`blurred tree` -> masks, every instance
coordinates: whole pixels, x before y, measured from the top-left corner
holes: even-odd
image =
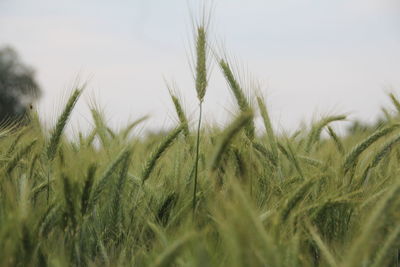
[[[25,118],[27,111],[31,108],[34,101],[39,98],[41,94],[41,90],[34,78],[34,70],[21,62],[20,59],[15,50],[9,47],[0,48],[0,122],[19,120]]]

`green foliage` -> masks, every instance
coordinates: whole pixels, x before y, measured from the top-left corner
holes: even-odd
[[[192,216],[193,194],[188,188],[188,177],[193,177],[196,139],[182,137],[188,124],[183,123],[166,135],[141,138],[127,134],[128,128],[110,133],[104,119],[97,113],[98,127],[103,127],[105,141],[94,147],[89,140],[94,138],[92,133],[79,136],[79,140],[60,138],[78,95],[74,93],[50,136],[50,143],[45,129],[38,130],[35,120],[19,130],[2,129],[0,143],[3,153],[0,157],[4,177],[0,181],[0,265],[50,265],[106,266],[113,265],[164,266],[359,266],[392,266],[396,264],[400,240],[400,231],[398,226],[400,202],[398,175],[399,139],[397,118],[382,125],[380,129],[353,135],[339,136],[328,126],[329,138],[317,137],[329,120],[343,118],[334,116],[314,125],[309,133],[303,129],[290,138],[274,134],[264,102],[259,98],[259,106],[267,131],[250,141],[246,134],[246,126],[255,116],[252,111],[241,112],[227,127],[205,131],[202,137],[202,151],[199,157],[199,175],[195,221]],[[307,143],[312,135],[314,149],[307,150]],[[349,184],[346,174],[350,171],[354,182]],[[344,154],[344,147],[353,147],[348,154]],[[98,128],[94,136],[100,135]]]
[[[382,120],[378,127],[359,129],[345,136],[339,136],[329,124],[334,121],[342,121],[345,116],[328,116],[307,129],[300,129],[292,136],[282,136],[275,132],[263,99],[257,97],[258,107],[252,107],[245,97],[228,64],[221,60],[220,65],[230,88],[236,97],[240,111],[228,125],[218,128],[206,125],[201,128],[201,116],[196,131],[190,129],[186,116],[177,98],[171,94],[179,119],[179,125],[169,132],[145,137],[135,135],[131,130],[146,118],[140,118],[119,131],[110,128],[101,112],[93,108],[92,114],[95,127],[86,135],[80,133],[78,138],[63,138],[65,126],[81,91],[77,89],[68,101],[55,127],[49,131],[40,125],[39,120],[33,119],[23,128],[0,128],[0,162],[2,173],[0,183],[0,266],[279,266],[342,266],[347,267],[370,266],[397,266],[400,244],[399,212],[400,206],[400,184],[399,180],[400,138],[398,131],[400,120],[397,116]],[[207,83],[204,66],[205,33],[201,27],[197,31],[198,74],[195,82],[201,107]],[[255,133],[253,122],[259,112],[264,123],[265,132]],[[329,135],[326,139],[321,133],[326,127]],[[399,101],[390,95],[397,109]]]
[[[398,210],[400,204],[397,176],[398,160],[389,160],[396,156],[399,137],[388,135],[398,127],[389,124],[366,138],[362,135],[339,137],[329,128],[331,139],[315,138],[315,132],[300,134],[295,138],[284,138],[274,134],[263,102],[258,102],[267,125],[267,137],[260,136],[251,141],[241,131],[254,116],[250,111],[242,113],[226,128],[203,135],[204,164],[198,165],[203,179],[199,180],[198,207],[194,221],[190,217],[191,193],[187,189],[187,176],[193,169],[191,150],[196,140],[178,138],[185,128],[184,124],[162,137],[139,139],[127,136],[126,129],[110,134],[104,131],[108,140],[95,149],[81,136],[77,147],[73,149],[74,140],[51,137],[52,142],[46,142],[46,133],[29,126],[12,135],[6,130],[0,145],[5,148],[1,163],[8,178],[0,180],[1,195],[0,204],[1,261],[2,265],[17,264],[50,265],[56,261],[66,265],[143,265],[166,266],[177,265],[246,266],[250,265],[297,266],[323,265],[340,266],[358,266],[359,262],[376,266],[389,266],[395,262],[399,243]],[[342,166],[350,166],[357,161],[361,170],[368,168],[368,183],[362,183],[355,187],[346,187]],[[314,135],[314,144],[319,150],[311,150],[307,156],[303,154],[310,135]],[[217,188],[211,186],[216,171],[224,182]],[[49,143],[63,153],[38,154],[38,151],[49,151]],[[52,136],[60,134],[66,123],[59,123],[52,132]],[[338,147],[355,147],[346,157]],[[361,179],[365,173],[354,172],[355,177]],[[47,201],[46,188],[53,192]],[[69,100],[66,110],[70,113],[72,108]],[[97,118],[107,128],[98,113]],[[151,183],[143,183],[151,176]],[[314,130],[322,128],[319,123]],[[380,173],[385,173],[385,181]]]

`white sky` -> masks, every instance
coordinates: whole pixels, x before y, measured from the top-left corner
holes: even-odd
[[[10,45],[16,48],[22,59],[37,70],[37,78],[45,93],[37,106],[47,122],[54,122],[77,78],[81,81],[89,81],[84,96],[78,104],[74,114],[72,124],[85,130],[92,125],[87,105],[93,97],[103,107],[111,125],[117,127],[146,114],[152,115],[146,126],[150,129],[164,128],[177,121],[163,78],[177,83],[188,114],[194,120],[197,102],[188,56],[190,48],[188,43],[192,35],[188,6],[196,7],[195,0],[151,0],[112,1],[88,0],[0,0],[0,45]],[[271,115],[278,129],[293,129],[304,119],[308,120],[326,114],[349,113],[354,117],[370,121],[379,114],[381,105],[388,103],[385,92],[400,90],[400,0],[215,0],[211,39],[213,43],[223,44],[230,55],[235,58],[239,67],[260,82],[262,91],[266,96]],[[206,118],[208,122],[224,123],[228,115],[235,110],[234,100],[221,76],[218,68],[214,66],[205,101]]]

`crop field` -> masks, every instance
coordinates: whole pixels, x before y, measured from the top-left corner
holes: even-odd
[[[194,49],[193,88],[197,93],[200,117],[190,124],[178,97],[171,89],[171,97],[180,123],[166,132],[145,137],[135,135],[135,130],[147,118],[140,118],[118,131],[109,128],[99,110],[92,109],[93,128],[90,133],[71,138],[66,136],[65,128],[83,89],[76,89],[60,110],[58,121],[48,130],[41,126],[38,116],[33,110],[23,125],[4,126],[0,131],[0,266],[277,266],[341,266],[345,267],[368,266],[398,266],[400,238],[400,104],[394,94],[389,95],[393,104],[380,122],[370,127],[355,127],[345,135],[338,135],[331,123],[339,124],[348,119],[342,114],[324,117],[289,135],[277,134],[268,114],[267,101],[260,95],[248,93],[240,82],[228,58],[210,52],[206,25],[200,23],[195,30]],[[229,119],[226,126],[218,128],[202,123],[202,104],[206,100],[209,72],[208,67],[212,60],[216,66],[215,71],[221,71],[239,111]],[[262,118],[263,131],[255,131],[255,118]]]

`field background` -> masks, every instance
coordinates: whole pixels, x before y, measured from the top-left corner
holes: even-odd
[[[400,156],[400,102],[392,92],[387,95],[391,105],[383,108],[382,118],[372,125],[353,122],[345,135],[337,134],[334,126],[349,121],[346,114],[333,114],[308,123],[290,134],[276,133],[270,118],[266,101],[255,83],[250,91],[240,78],[240,72],[227,55],[214,50],[208,39],[209,19],[205,13],[195,22],[192,60],[193,86],[198,102],[198,118],[189,120],[175,85],[168,84],[170,99],[175,107],[177,124],[172,128],[144,136],[137,131],[148,117],[140,117],[118,130],[109,126],[101,109],[91,105],[91,129],[72,137],[65,134],[69,119],[85,87],[76,88],[66,101],[55,124],[49,129],[43,126],[36,111],[32,109],[23,122],[3,124],[0,133],[0,266],[344,266],[399,266],[400,232],[399,216],[400,200],[399,164]],[[210,74],[210,63],[224,76],[236,108],[225,126],[216,126],[202,122]],[[256,131],[255,120],[262,120],[263,130]]]
[[[239,85],[229,73],[229,64],[221,60],[221,69],[225,73],[239,107],[231,122],[224,129],[207,125],[200,129],[199,154],[196,153],[197,134],[188,124],[178,98],[171,94],[180,123],[175,129],[143,138],[135,135],[134,130],[147,118],[140,118],[118,132],[111,130],[106,124],[99,110],[92,109],[94,127],[90,133],[71,140],[62,135],[69,116],[81,93],[81,89],[75,90],[68,101],[56,125],[49,131],[43,129],[34,111],[30,115],[30,122],[22,127],[11,126],[1,129],[0,232],[0,266],[268,266],[394,266],[398,263],[400,186],[398,178],[400,153],[399,117],[400,105],[394,95],[388,95],[394,104],[376,125],[368,126],[355,123],[346,136],[338,136],[330,125],[347,119],[344,115],[326,117],[287,136],[274,134],[263,98],[255,97],[255,105],[244,99]],[[266,130],[260,135],[254,134],[254,117],[262,117]],[[193,194],[194,176],[198,178],[195,199]],[[194,166],[198,154],[197,173]]]

